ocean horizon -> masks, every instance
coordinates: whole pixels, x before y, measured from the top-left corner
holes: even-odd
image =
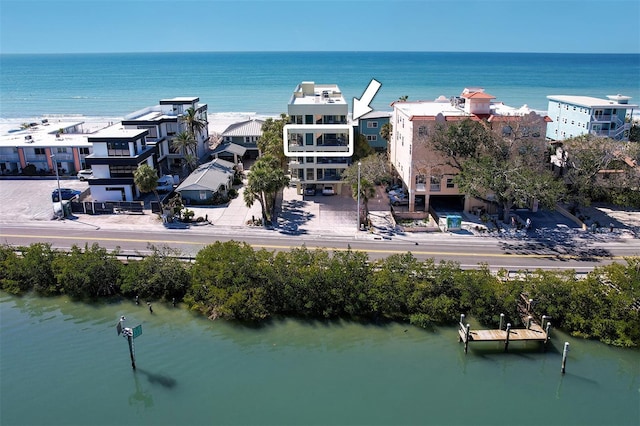
[[[465,52],[384,52],[362,51],[274,52],[188,52],[140,53],[0,54],[0,118],[5,119],[74,114],[93,116],[120,117],[157,103],[161,99],[179,96],[198,96],[208,107],[210,113],[241,112],[275,115],[285,112],[292,92],[301,81],[337,84],[348,101],[361,95],[372,78],[383,84],[371,105],[377,110],[391,110],[390,104],[402,96],[408,96],[409,100],[432,100],[442,95],[448,97],[459,95],[465,87],[482,87],[499,101],[514,107],[526,105],[535,110],[546,111],[549,95],[580,95],[604,98],[608,95],[621,94],[633,97],[631,103],[640,103],[640,54],[593,54]]]

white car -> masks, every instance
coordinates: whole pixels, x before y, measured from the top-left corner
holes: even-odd
[[[84,181],[93,177],[93,174],[92,169],[83,169],[85,170],[81,170],[77,173],[77,177],[80,181]]]
[[[168,175],[163,175],[158,181],[158,185],[155,189],[159,192],[171,192],[174,188],[174,180],[172,176]]]
[[[322,190],[322,194],[325,195],[334,195],[335,193],[333,186],[324,186]]]

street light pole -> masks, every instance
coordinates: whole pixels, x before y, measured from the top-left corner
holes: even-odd
[[[361,162],[358,162],[358,174],[357,181],[358,179],[357,186],[357,231],[361,230],[360,229],[360,190],[361,170]]]
[[[64,212],[63,212],[61,192],[59,175],[58,170],[57,162],[54,154],[51,154],[50,157],[52,160],[53,168],[54,166],[56,176],[58,193],[58,201],[60,204],[61,213],[63,213],[59,216],[64,216]]]

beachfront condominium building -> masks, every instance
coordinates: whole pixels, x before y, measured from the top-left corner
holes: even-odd
[[[606,137],[622,141],[628,141],[631,125],[627,120],[633,113],[633,109],[639,106],[628,103],[631,97],[619,95],[609,95],[606,99],[584,96],[552,95],[548,97],[548,115],[553,121],[547,128],[546,136],[549,140],[558,141],[582,135],[589,134],[602,137]]]
[[[141,195],[134,183],[134,173],[140,165],[146,164],[154,168],[154,155],[156,151],[156,145],[147,144],[146,139],[149,134],[149,130],[145,128],[139,129],[125,129],[119,123],[88,136],[88,140],[93,146],[93,153],[86,158],[87,165],[91,167],[94,176],[88,180],[93,201],[97,202],[112,201],[132,201]]]
[[[128,115],[121,121],[125,129],[143,129],[148,130],[147,144],[157,147],[157,161],[160,174],[166,174],[179,173],[184,170],[185,160],[185,151],[174,146],[173,141],[181,132],[188,131],[188,124],[185,119],[188,115],[188,110],[192,109],[196,118],[204,123],[204,127],[195,134],[196,140],[196,155],[198,159],[206,159],[209,152],[209,140],[207,110],[207,104],[199,104],[199,97],[178,97],[160,100],[158,105],[148,107],[134,112]]]
[[[289,166],[292,182],[296,184],[299,194],[305,187],[315,187],[327,193],[340,193],[342,188],[341,181],[342,172],[349,166],[353,152],[353,127],[347,122],[348,106],[338,86],[333,84],[323,85],[312,82],[303,82],[297,86],[290,99],[288,106],[289,123],[285,128],[285,153],[290,159]]]
[[[56,168],[61,176],[74,174],[86,167],[85,159],[92,151],[92,146],[88,141],[84,122],[70,117],[43,118],[40,122],[26,123],[19,129],[11,130],[5,135],[0,136],[0,175],[14,175],[25,173],[40,175],[55,175]]]
[[[409,197],[409,203],[407,215],[415,217],[426,216],[430,209],[437,211],[471,211],[481,208],[488,212],[493,212],[495,208],[491,203],[475,199],[460,192],[454,178],[457,172],[443,155],[431,148],[429,140],[439,126],[443,126],[469,119],[483,123],[487,128],[503,137],[513,137],[516,133],[540,140],[543,145],[548,117],[531,110],[526,105],[517,109],[496,101],[494,96],[484,92],[483,88],[465,88],[461,95],[448,98],[441,96],[433,101],[418,101],[414,102],[400,101],[394,102],[391,120],[393,129],[389,149],[389,159]]]

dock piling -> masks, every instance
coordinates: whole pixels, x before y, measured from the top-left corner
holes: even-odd
[[[561,373],[564,374],[565,374],[566,362],[567,356],[569,349],[569,343],[565,341],[564,346],[562,360]]]
[[[507,352],[508,350],[509,341],[510,337],[511,323],[507,323],[506,330],[506,337],[504,351]]]
[[[499,330],[502,330],[503,329],[504,317],[505,317],[504,313],[501,313],[500,316]]]

